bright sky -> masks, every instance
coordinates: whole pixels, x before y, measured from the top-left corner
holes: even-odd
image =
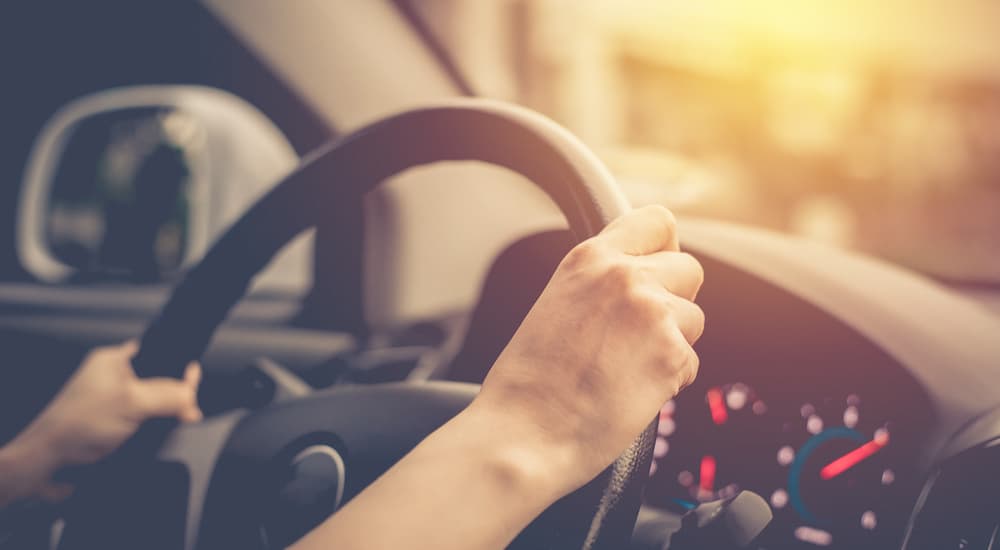
[[[747,46],[793,47],[799,56],[813,48],[825,57],[834,56],[843,60],[890,56],[896,66],[905,65],[923,70],[972,72],[1000,77],[1000,4],[995,0],[609,0],[590,0],[596,16],[616,30],[626,34],[648,46],[656,45],[668,53],[670,44],[706,51],[706,55],[731,57]]]

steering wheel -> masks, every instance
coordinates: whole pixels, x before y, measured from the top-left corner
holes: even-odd
[[[148,425],[81,485],[68,515],[60,548],[136,546],[138,536],[144,548],[256,548],[292,542],[344,500],[356,494],[431,432],[471,402],[478,385],[430,381],[426,383],[341,387],[305,395],[252,412],[234,411],[192,426]],[[630,208],[614,180],[598,159],[569,132],[539,114],[514,106],[482,99],[461,99],[385,118],[315,152],[240,218],[181,282],[157,318],[148,326],[132,364],[140,376],[180,376],[186,363],[201,357],[217,327],[247,290],[254,276],[294,237],[322,220],[329,204],[366,193],[383,180],[411,167],[441,161],[482,161],[517,171],[545,190],[563,212],[575,237],[582,241]],[[554,549],[616,549],[627,547],[648,473],[656,427],[655,420],[609,468],[588,484],[553,505],[519,535],[511,547]],[[318,485],[324,490],[293,518],[287,517],[275,500]],[[188,483],[153,483],[173,476]],[[296,477],[306,468],[311,485]]]

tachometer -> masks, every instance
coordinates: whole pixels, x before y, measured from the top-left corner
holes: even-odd
[[[895,473],[888,461],[885,450],[891,443],[890,424],[880,419],[862,417],[860,397],[851,395],[843,400],[834,400],[820,409],[810,403],[803,404],[800,410],[802,421],[788,435],[788,443],[776,449],[776,458],[779,464],[788,468],[786,486],[775,490],[769,497],[772,509],[793,514],[787,518],[795,539],[812,546],[833,546],[839,548],[862,548],[877,547],[878,531],[887,488],[895,482]]]

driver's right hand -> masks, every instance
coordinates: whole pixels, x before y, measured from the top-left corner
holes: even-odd
[[[704,312],[693,302],[703,280],[702,266],[691,255],[680,252],[675,218],[665,207],[649,206],[631,211],[570,251],[487,376],[480,394],[470,408],[489,411],[488,417],[509,424],[498,432],[528,434],[547,450],[545,459],[562,465],[560,483],[565,494],[589,480],[615,460],[654,417],[661,405],[694,380],[700,363],[691,345],[702,335]]]

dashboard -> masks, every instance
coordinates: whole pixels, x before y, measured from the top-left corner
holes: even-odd
[[[755,236],[748,228],[717,229],[684,222],[686,245],[704,264],[707,279],[698,298],[709,322],[697,348],[702,363],[697,381],[664,406],[644,506],[678,514],[699,503],[746,489],[762,495],[772,506],[775,518],[759,540],[762,549],[991,549],[1000,538],[1000,482],[994,472],[1000,463],[1000,363],[1000,322],[937,287],[872,267],[857,267],[831,251],[812,263],[807,250],[794,246],[777,254],[767,241],[739,240]],[[412,438],[401,441],[398,457],[472,398],[474,387],[429,418],[407,412],[378,416],[387,425],[357,424],[362,390],[380,391],[378,386],[359,386],[341,388],[335,415],[325,408],[323,395],[300,401],[309,411],[285,405],[247,418],[227,414],[186,431],[173,442],[171,462],[190,455],[188,492],[188,548],[227,546],[212,537],[260,536],[258,520],[282,496],[252,480],[266,479],[283,465],[281,452],[260,442],[251,427],[272,423],[275,444],[287,441],[289,425],[312,435],[326,430],[343,438],[346,459],[345,498],[349,498],[389,466],[359,451],[364,438],[401,430]],[[473,315],[491,323],[470,326],[467,342],[482,354],[459,353],[460,363],[481,369],[463,376],[479,381],[512,332],[568,245],[564,236],[507,259],[507,268],[494,266],[483,290],[499,300]],[[296,340],[293,349],[276,355],[294,366],[304,350],[320,358],[330,353],[328,340]],[[92,323],[47,323],[51,336],[109,338],[111,334],[82,332],[80,326],[95,327]],[[137,537],[150,532],[141,521],[120,522],[126,513],[142,513],[133,496],[116,500],[129,509],[112,518],[116,524],[134,525]],[[231,353],[247,351],[248,339],[259,340],[257,332],[218,341]],[[326,517],[337,506],[324,501],[298,507],[312,518]],[[371,405],[382,412],[405,403],[387,386],[386,402]],[[186,521],[157,508],[149,513],[170,521]],[[239,526],[215,520],[219,517],[244,520]],[[191,530],[198,518],[207,518],[199,532]],[[147,491],[148,487],[135,484],[121,489]],[[411,430],[405,424],[418,421],[428,424]],[[177,479],[167,471],[150,478]]]
[[[707,276],[697,300],[706,313],[706,330],[696,347],[702,364],[696,382],[663,407],[644,504],[648,508],[679,514],[700,503],[751,489],[770,503],[775,518],[760,538],[760,547],[768,550],[933,548],[958,547],[979,535],[963,533],[970,511],[973,482],[962,477],[965,489],[955,492],[934,482],[946,450],[953,455],[1000,436],[1000,420],[956,441],[965,426],[1000,403],[998,321],[984,310],[926,280],[876,261],[749,228],[682,218],[683,246],[701,260]],[[542,234],[511,247],[493,267],[463,349],[451,373],[466,381],[480,381],[485,371],[463,372],[467,367],[490,365],[569,245],[568,238]],[[949,495],[955,521],[947,546],[906,535],[939,532],[941,494]],[[994,524],[980,521],[979,531],[993,533]],[[545,266],[538,274],[524,266]],[[989,461],[978,471],[991,471]]]

